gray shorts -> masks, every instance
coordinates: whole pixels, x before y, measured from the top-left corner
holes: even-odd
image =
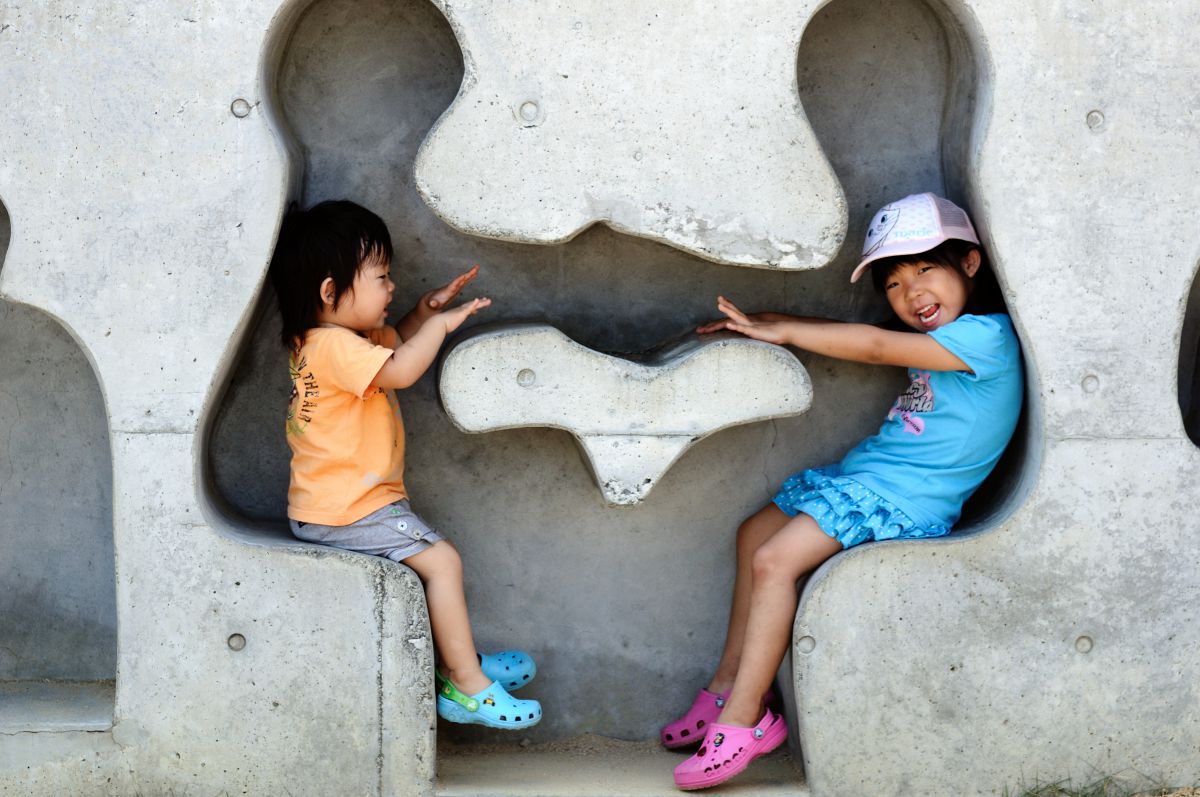
[[[428,549],[435,543],[445,539],[412,510],[406,498],[386,506],[351,524],[343,526],[328,526],[290,520],[291,531],[301,540],[385,557],[397,562]]]

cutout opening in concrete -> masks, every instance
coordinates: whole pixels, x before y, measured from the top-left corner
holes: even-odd
[[[1200,366],[1200,324],[1200,272],[1194,279],[1188,295],[1179,346],[1178,383],[1178,400],[1184,428],[1188,436],[1194,444],[1200,446]]]
[[[390,227],[396,251],[397,310],[402,313],[421,294],[478,261],[484,271],[469,293],[495,299],[481,321],[542,319],[596,350],[640,352],[711,317],[716,293],[726,293],[749,309],[774,309],[860,321],[881,321],[887,308],[868,286],[846,284],[866,222],[877,204],[912,191],[939,190],[961,195],[961,173],[948,164],[967,143],[944,132],[943,111],[951,74],[951,46],[939,17],[917,0],[894,5],[883,15],[861,0],[839,0],[817,15],[805,37],[798,65],[803,103],[842,182],[851,211],[847,245],[832,264],[816,271],[789,274],[716,265],[676,250],[596,225],[563,245],[541,247],[475,238],[447,228],[423,205],[412,184],[415,151],[441,112],[453,101],[463,77],[463,58],[448,23],[424,0],[319,0],[305,9],[279,58],[277,99],[303,159],[302,202],[346,196],[378,211]],[[544,702],[545,720],[527,733],[511,734],[440,724],[441,751],[452,754],[479,744],[560,743],[590,733],[625,740],[653,740],[662,722],[683,710],[711,673],[724,636],[732,576],[733,532],[740,520],[767,502],[788,473],[835,459],[875,427],[903,384],[903,373],[800,355],[813,380],[814,406],[803,416],[722,431],[694,447],[671,468],[644,506],[606,509],[571,439],[561,431],[529,429],[466,436],[454,429],[440,408],[433,373],[400,395],[409,436],[406,478],[416,509],[457,543],[464,559],[476,640],[482,650],[523,647],[538,659],[540,675],[528,694]],[[213,421],[207,451],[214,493],[240,521],[270,522],[282,531],[289,469],[282,417],[291,390],[268,288]],[[599,698],[628,694],[636,683],[638,700]],[[868,44],[851,52],[841,44],[850,39]],[[895,69],[872,69],[880,58]]]
[[[115,561],[113,548],[111,455],[107,419],[96,376],[83,351],[60,324],[38,309],[0,299],[0,417],[0,594],[0,733],[40,730],[90,730],[111,725],[116,659]],[[0,270],[10,247],[11,221],[5,206],[0,202]]]
[[[882,8],[865,0],[835,0],[819,10],[806,29],[798,57],[799,85],[804,108],[848,197],[851,224],[838,263],[856,261],[870,216],[884,201],[922,191],[934,191],[967,207],[987,244],[986,221],[971,204],[971,158],[987,88],[986,61],[975,52],[966,11],[952,3],[911,1]],[[1013,439],[997,467],[966,505],[954,533],[962,534],[993,527],[1021,505],[1040,447],[1029,401],[1037,392],[1027,385],[1027,402]],[[1003,288],[1003,253],[987,248],[998,281]],[[849,35],[856,43],[855,48],[844,48]],[[1031,381],[1035,371],[1026,365],[1026,378]],[[1019,328],[1019,320],[1011,307],[1008,311]],[[856,203],[852,197],[867,197],[866,203]]]

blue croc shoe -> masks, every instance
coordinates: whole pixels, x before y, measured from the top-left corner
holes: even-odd
[[[439,673],[436,675],[437,691],[437,714],[447,721],[463,724],[478,724],[497,729],[515,730],[531,727],[540,721],[543,712],[537,700],[518,700],[509,695],[499,683],[495,682],[477,694],[470,696],[464,694],[450,681]]]
[[[481,668],[485,676],[501,685],[506,691],[511,692],[521,688],[531,682],[536,675],[537,669],[532,657],[526,652],[518,650],[507,650],[496,653],[479,655]]]

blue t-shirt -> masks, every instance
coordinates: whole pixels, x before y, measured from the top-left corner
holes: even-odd
[[[964,316],[927,334],[964,362],[972,372],[909,370],[910,386],[894,404],[879,432],[852,449],[839,465],[840,474],[854,479],[902,509],[914,522],[932,529],[949,529],[959,518],[963,504],[994,467],[1012,435],[1020,412],[1024,389],[1020,347],[1009,316],[1002,314]]]

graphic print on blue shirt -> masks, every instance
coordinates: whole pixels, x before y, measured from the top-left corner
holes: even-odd
[[[910,371],[911,382],[909,388],[897,398],[896,402],[887,415],[888,422],[899,415],[906,431],[916,435],[922,434],[925,429],[925,421],[916,414],[933,412],[935,407],[933,390],[930,382],[931,372]]]
[[[928,529],[949,529],[959,518],[963,503],[994,467],[1013,433],[1020,411],[1024,388],[1020,346],[1008,315],[999,314],[979,316],[968,314],[927,334],[966,365],[969,371],[931,371],[908,369],[909,385],[893,405],[879,431],[848,452],[839,465],[839,474],[853,479],[904,511],[914,522]]]

